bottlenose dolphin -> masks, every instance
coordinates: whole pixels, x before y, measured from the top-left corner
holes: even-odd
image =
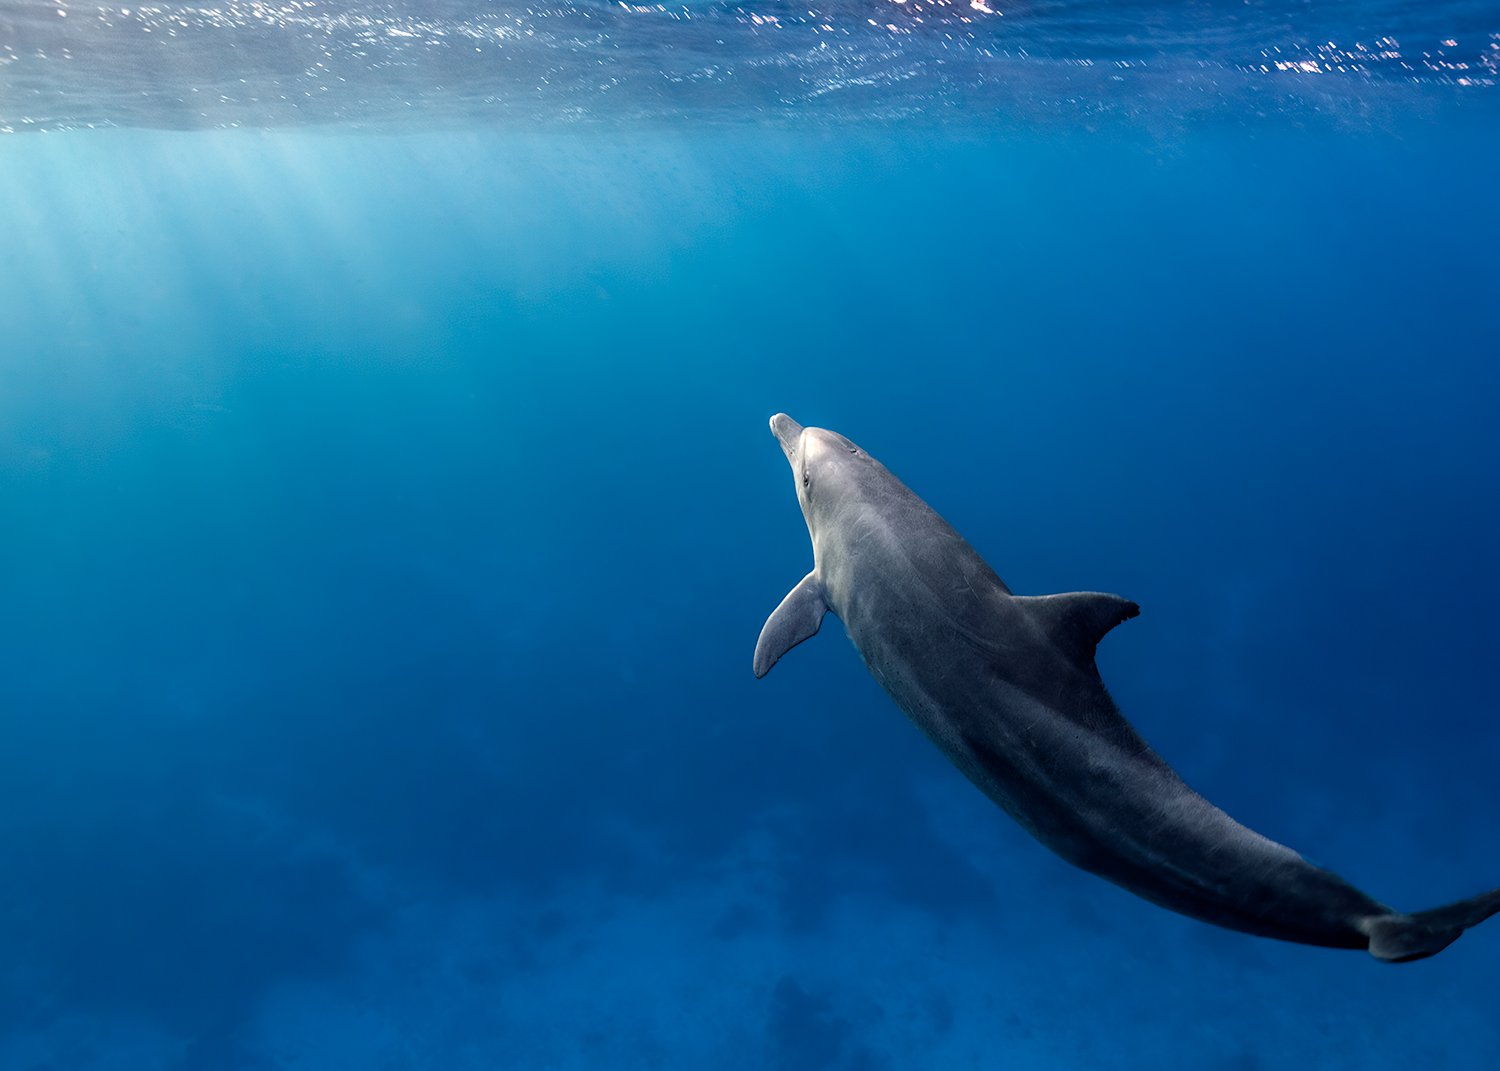
[[[909,717],[973,783],[1044,844],[1071,862],[1161,906],[1226,928],[1309,945],[1361,949],[1384,961],[1411,961],[1439,953],[1466,930],[1500,911],[1500,889],[1436,909],[1409,914],[1398,913],[1280,844],[1242,826],[1187,786],[1127,723],[1108,693],[1095,665],[1096,645],[1112,627],[1139,614],[1138,605],[1115,595],[1086,592],[1027,597],[1014,594],[958,533],[886,468],[841,434],[801,425],[779,413],[770,424],[793,470],[797,496],[813,542],[814,565],[766,621],[754,653],[753,672],[760,678],[790,649],[815,634],[828,610],[839,616],[868,669]]]

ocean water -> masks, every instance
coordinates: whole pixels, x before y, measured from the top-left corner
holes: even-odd
[[[1139,731],[1209,800],[1402,909],[1426,908],[1500,885],[1500,734],[1493,684],[1500,633],[1500,87],[1500,8],[1493,3],[838,3],[821,7],[437,2],[94,5],[0,2],[0,362],[0,1067],[17,1071],[280,1071],[536,1069],[1492,1069],[1500,1064],[1500,921],[1410,966],[1228,933],[1154,907],[1055,858],[971,787],[881,693],[834,621],[758,682],[749,667],[760,624],[812,560],[790,477],[765,421],[776,411],[848,434],[947,516],[1017,592],[1116,590],[1143,608],[1100,647],[1102,676]]]

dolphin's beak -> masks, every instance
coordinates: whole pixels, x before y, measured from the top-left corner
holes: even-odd
[[[779,442],[784,453],[790,463],[795,464],[797,450],[803,430],[802,426],[784,413],[778,413],[770,419],[770,429]]]

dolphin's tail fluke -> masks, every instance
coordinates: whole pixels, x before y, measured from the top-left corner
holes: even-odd
[[[1371,917],[1365,920],[1362,927],[1370,938],[1369,952],[1378,959],[1390,962],[1405,962],[1425,958],[1443,950],[1465,931],[1500,912],[1500,888],[1480,895],[1444,906],[1408,915],[1396,913]]]

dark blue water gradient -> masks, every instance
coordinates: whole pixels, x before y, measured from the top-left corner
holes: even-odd
[[[0,349],[0,941],[0,1065],[19,1068],[676,1067],[1491,1067],[1499,1043],[1492,997],[1500,931],[1480,929],[1434,960],[1406,967],[1231,935],[1160,911],[1055,860],[964,783],[869,681],[835,624],[756,683],[749,660],[761,621],[810,560],[786,469],[764,421],[776,409],[844,431],[884,460],[957,524],[1017,590],[1116,589],[1144,606],[1100,651],[1104,676],[1145,735],[1213,800],[1400,906],[1420,908],[1500,884],[1494,673],[1497,536],[1494,139],[1460,112],[1383,137],[1207,128],[1170,145],[1139,133],[1003,136],[751,130],[409,137],[91,132],[15,140],[0,169],[4,345]]]

